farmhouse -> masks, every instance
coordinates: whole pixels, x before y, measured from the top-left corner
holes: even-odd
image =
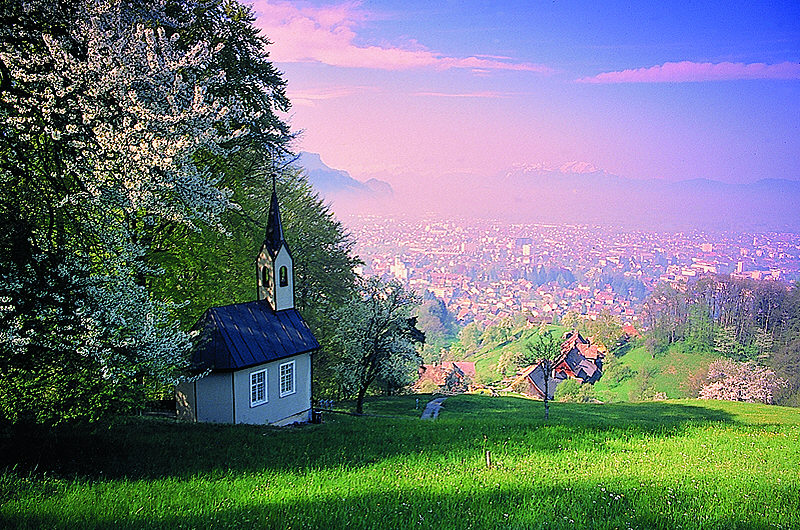
[[[284,425],[309,420],[311,411],[311,356],[320,346],[294,305],[293,263],[283,232],[277,195],[273,185],[265,239],[256,262],[257,301],[209,308],[194,327],[200,332],[200,341],[193,354],[192,365],[196,373],[206,373],[196,381],[180,383],[176,393],[179,417],[193,421],[210,422]]]
[[[449,390],[457,390],[466,391],[475,378],[476,374],[475,366],[473,362],[461,362],[442,362],[441,365],[431,364],[422,365],[419,370],[419,380],[414,384],[415,389],[419,391],[425,381],[432,381],[436,386]]]
[[[576,331],[565,333],[561,348],[561,353],[555,361],[553,370],[547,386],[548,399],[552,399],[556,388],[563,381],[569,378],[576,379],[584,383],[594,384],[602,376],[602,360],[605,354]],[[543,362],[525,368],[504,390],[508,391],[515,390],[525,394],[541,398],[545,396],[544,385],[544,375]]]

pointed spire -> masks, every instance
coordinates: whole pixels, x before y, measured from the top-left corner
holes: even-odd
[[[276,255],[284,241],[284,237],[275,184],[276,176],[273,172],[272,176],[273,180],[273,189],[271,197],[267,223],[266,233],[264,245],[273,256]]]

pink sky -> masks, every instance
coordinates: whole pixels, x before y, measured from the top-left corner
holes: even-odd
[[[355,28],[374,16],[354,2],[348,2],[322,8],[300,7],[290,2],[273,2],[257,1],[254,6],[259,15],[258,24],[272,40],[271,54],[278,63],[310,62],[339,67],[402,70],[420,68],[430,68],[438,70],[458,69],[527,71],[547,73],[551,70],[546,66],[523,62],[513,62],[510,58],[480,56],[452,57],[426,49],[417,43],[409,43],[405,46],[377,45],[356,45],[357,34]]]
[[[679,4],[661,7],[608,5],[603,12],[558,4],[524,6],[468,2],[459,8],[423,2],[280,2],[259,0],[253,3],[258,25],[271,42],[270,56],[285,75],[293,108],[288,118],[301,135],[295,148],[320,153],[328,165],[350,171],[357,179],[378,176],[386,179],[433,178],[444,173],[495,174],[518,163],[585,161],[619,175],[635,178],[707,178],[741,183],[768,177],[800,179],[798,167],[800,108],[800,33],[792,20],[795,8],[781,5],[773,9],[741,7],[725,12],[707,7],[688,12]]]

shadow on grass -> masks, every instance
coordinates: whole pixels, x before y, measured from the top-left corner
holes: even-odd
[[[725,502],[719,502],[713,485],[701,492],[694,488],[652,484],[648,486],[580,481],[568,484],[548,484],[535,480],[524,486],[508,486],[497,483],[490,469],[471,477],[471,482],[445,491],[429,483],[413,488],[393,488],[379,484],[360,484],[355,490],[328,492],[317,496],[278,500],[260,495],[245,495],[241,492],[218,492],[205,496],[199,504],[189,499],[172,498],[155,507],[142,498],[139,505],[96,507],[89,503],[70,513],[49,513],[7,514],[0,517],[0,526],[7,528],[73,528],[78,521],[93,528],[343,528],[353,529],[396,528],[464,529],[475,528],[511,529],[638,528],[672,530],[676,528],[732,529],[795,528],[800,524],[800,497],[797,486],[777,486],[765,481],[758,492],[740,492],[727,483]],[[109,499],[96,499],[107,504]]]
[[[557,423],[570,423],[595,427],[609,425],[647,430],[671,430],[678,429],[687,424],[702,422],[731,422],[735,419],[728,413],[722,410],[684,403],[664,402],[619,403],[609,404],[574,403],[550,402],[551,421]],[[544,409],[544,402],[518,397],[488,398],[481,396],[458,396],[458,399],[448,400],[442,416],[446,418],[451,414],[467,415],[472,413],[481,415],[492,414],[502,417],[508,415],[524,415],[532,421],[543,421]]]
[[[478,458],[485,450],[496,451],[512,447],[522,453],[580,450],[603,451],[611,440],[676,436],[692,424],[733,422],[726,412],[687,404],[653,403],[600,405],[556,403],[552,405],[550,422],[542,421],[542,403],[523,399],[459,396],[447,400],[439,420],[427,423],[414,418],[394,419],[330,415],[324,424],[279,429],[262,426],[193,424],[147,418],[133,418],[104,427],[67,429],[56,432],[18,432],[0,438],[0,468],[13,469],[16,475],[47,473],[66,478],[87,479],[111,479],[188,478],[199,474],[215,477],[244,472],[284,471],[297,472],[366,466],[397,457],[421,455],[431,458]]]

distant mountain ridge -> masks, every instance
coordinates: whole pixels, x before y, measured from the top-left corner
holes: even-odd
[[[517,172],[530,173],[552,173],[556,172],[564,174],[592,174],[594,173],[607,174],[605,170],[598,168],[589,162],[572,161],[559,165],[558,167],[542,163],[530,164],[518,164],[514,165],[507,175]]]
[[[346,171],[332,168],[326,165],[318,153],[301,152],[294,165],[303,168],[313,188],[326,198],[332,200],[342,194],[350,196],[390,196],[394,194],[391,185],[386,182],[376,179],[370,179],[366,182],[362,182],[354,178]]]
[[[505,201],[504,213],[512,218],[531,217],[559,222],[611,224],[652,229],[658,228],[673,229],[698,228],[724,230],[756,229],[761,230],[800,231],[800,181],[775,178],[764,179],[748,184],[731,184],[704,178],[695,178],[678,181],[668,181],[656,179],[639,180],[618,176],[585,162],[570,162],[556,167],[541,164],[516,166],[499,176],[495,194],[496,200]],[[536,197],[535,201],[525,204],[525,197]]]
[[[386,175],[397,185],[397,190],[383,180],[371,179],[363,183],[351,177],[347,171],[330,168],[315,153],[301,153],[297,165],[304,167],[313,186],[342,213],[403,214],[435,214],[503,219],[512,222],[554,223],[617,226],[630,229],[664,230],[771,231],[800,232],[800,181],[778,178],[769,178],[746,184],[731,184],[700,177],[677,181],[655,179],[639,180],[616,175],[587,162],[573,161],[560,164],[519,164],[493,175],[444,173],[436,178]]]

